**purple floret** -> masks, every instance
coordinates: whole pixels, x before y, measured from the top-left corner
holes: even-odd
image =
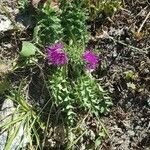
[[[68,57],[66,53],[65,53],[63,49],[63,45],[61,43],[58,43],[54,44],[48,47],[47,50],[48,59],[48,63],[53,65],[60,66],[65,65],[68,61]]]
[[[98,58],[99,60],[98,56],[97,56],[90,50],[88,50],[84,52],[83,57],[82,55],[83,60],[85,60],[87,64],[86,63],[86,68],[89,70],[95,70],[98,64]]]

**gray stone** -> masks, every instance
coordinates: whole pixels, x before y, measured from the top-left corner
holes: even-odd
[[[13,106],[13,102],[11,101],[12,100],[6,99],[3,104],[2,107],[1,111],[0,112],[0,124],[2,124],[10,120],[11,118],[12,117],[8,117],[7,116],[9,116],[13,111],[14,107]],[[2,150],[6,147],[5,146],[7,140],[8,132],[7,131],[3,132],[0,136],[0,150]],[[6,119],[3,118],[6,118],[6,116],[8,118]]]
[[[17,5],[16,2],[17,1],[1,0],[0,0],[0,34],[1,34],[7,31],[17,30],[21,30],[21,31],[25,29],[26,26],[23,25],[22,21],[17,21],[16,19],[16,15],[17,17],[19,13],[19,9],[15,6]],[[29,23],[29,16],[26,20],[23,16],[21,16],[23,21],[26,22],[26,23],[29,27],[28,21]]]
[[[13,29],[13,27],[11,22],[9,18],[1,14],[0,15],[0,32],[3,32]]]
[[[130,136],[134,136],[135,134],[135,132],[131,130],[128,130],[128,135]]]

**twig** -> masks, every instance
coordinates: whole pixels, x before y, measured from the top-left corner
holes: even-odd
[[[146,10],[148,6],[147,6],[141,10],[136,16],[136,17],[140,15],[143,11],[144,10]]]
[[[117,40],[113,37],[109,35],[106,31],[102,31],[104,32],[102,36],[97,37],[98,39],[104,37],[104,36],[110,39],[116,43],[122,44],[123,45],[129,48],[130,48],[136,52],[136,51],[143,54],[143,53],[146,54],[147,54],[147,50],[146,52],[147,48],[141,48],[141,49],[133,46],[125,43],[121,41]]]
[[[121,44],[127,47],[135,50],[139,52],[141,52],[142,49],[140,49],[131,45],[125,43],[121,41],[119,41],[113,38],[110,38],[115,42]],[[143,52],[143,51],[142,50],[142,52]],[[145,51],[144,52],[145,54]]]
[[[149,17],[150,15],[150,11],[145,18],[137,32],[137,33],[141,33],[140,32],[146,21]]]

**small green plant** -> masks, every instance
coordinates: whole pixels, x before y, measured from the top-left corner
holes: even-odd
[[[126,70],[128,71],[124,72],[126,81],[129,81],[127,82],[134,80],[136,78],[136,74],[131,70]]]
[[[106,94],[108,93],[104,91],[100,85],[96,83],[96,81],[92,78],[91,78],[87,75],[79,78],[77,82],[74,86],[75,86],[75,91],[74,93],[77,100],[77,102],[82,109],[82,106],[85,110],[89,110],[92,113],[98,116],[100,113],[103,114],[107,112],[110,105],[112,105],[111,101],[110,103],[110,97]]]
[[[29,143],[31,149],[32,147],[33,149],[34,145],[34,144],[36,140],[36,147],[41,147],[40,138],[38,132],[42,127],[43,129],[43,124],[39,116],[37,107],[31,106],[27,101],[27,100],[24,95],[22,95],[20,87],[18,90],[14,90],[9,93],[11,93],[9,97],[8,95],[8,99],[13,101],[14,105],[15,105],[14,110],[10,116],[9,114],[9,120],[7,116],[3,121],[3,122],[0,126],[0,131],[1,135],[4,131],[8,131],[9,133],[7,142],[5,146],[5,150],[7,150],[11,149],[12,144],[15,139],[16,141],[16,138],[20,131],[19,130],[21,129],[23,133],[21,139],[20,139],[17,141],[21,143],[17,146],[24,144],[22,143]],[[5,120],[6,118],[6,122]],[[38,129],[37,127],[38,125]],[[34,138],[35,140],[33,140]]]
[[[94,20],[102,13],[104,13],[106,17],[110,17],[114,15],[114,14],[121,6],[121,1],[119,0],[112,0],[114,1],[110,0],[84,0],[84,7],[86,7],[88,9],[89,13],[89,19],[93,21]]]
[[[38,14],[36,27],[34,28],[34,32],[33,36],[35,43],[39,43],[43,45],[47,45],[47,44],[56,42],[57,41],[62,39],[63,37],[63,30],[61,26],[61,21],[58,14],[60,12],[58,12],[53,8],[51,7],[51,3],[49,0],[43,7],[43,8],[38,10]]]
[[[61,23],[64,30],[64,41],[67,42],[76,43],[77,41],[79,42],[86,43],[87,41],[88,36],[86,24],[87,17],[85,12],[87,11],[82,7],[82,5],[81,1],[77,0],[71,1],[72,2],[65,0],[60,0],[60,8],[62,12],[60,16],[61,18]]]
[[[121,1],[119,0],[112,0],[114,1],[110,0],[106,0],[105,2],[102,2],[102,10],[104,11],[105,15],[109,17],[113,16],[116,11],[121,7]]]
[[[52,1],[47,1],[43,7],[43,8],[38,10],[37,23],[35,28],[34,29],[34,40],[36,43],[40,43],[44,45],[57,42],[59,40],[61,40],[67,43],[73,43],[80,42],[84,43],[87,42],[88,36],[87,28],[86,25],[86,21],[87,17],[85,13],[85,11],[82,7],[81,3],[78,3],[77,0],[72,2],[61,0],[59,2],[59,7],[60,8],[56,9],[51,6]]]
[[[24,11],[27,7],[29,3],[29,0],[18,0],[19,9],[22,11]]]
[[[54,104],[59,108],[61,108],[62,112],[65,112],[67,114],[66,119],[69,125],[73,125],[74,121],[75,121],[75,117],[76,115],[74,111],[75,107],[74,109],[74,100],[73,93],[70,91],[72,91],[71,86],[69,83],[69,81],[67,77],[67,76],[64,75],[65,69],[66,68],[60,68],[62,69],[58,69],[54,75],[50,78],[49,78],[48,82],[49,88],[52,94],[50,95],[52,95]]]
[[[52,94],[52,95],[55,105],[63,110],[61,111],[67,113],[67,118],[66,118],[69,122],[69,123],[73,124],[76,118],[75,119],[77,109],[81,110],[88,111],[94,115],[104,114],[104,113],[108,112],[108,109],[112,104],[110,100],[110,97],[106,94],[108,93],[104,91],[101,86],[97,84],[95,80],[90,78],[88,75],[79,77],[75,81],[71,82],[73,83],[69,82],[69,78],[66,76],[62,75],[62,70],[60,70],[52,76],[49,80],[49,87]]]

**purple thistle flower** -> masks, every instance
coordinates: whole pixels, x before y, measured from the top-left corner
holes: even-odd
[[[95,70],[97,66],[99,60],[97,59],[99,59],[98,56],[97,56],[90,50],[86,50],[88,51],[85,51],[82,57],[82,59],[86,61],[87,62],[86,67],[88,70]]]
[[[68,60],[68,56],[67,55],[63,50],[63,45],[61,43],[57,43],[55,44],[54,44],[50,46],[45,50],[47,50],[48,60],[48,64],[52,64],[58,66],[60,66],[66,64]]]

